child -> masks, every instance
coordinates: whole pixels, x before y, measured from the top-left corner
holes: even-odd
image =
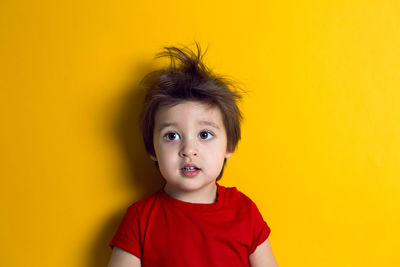
[[[197,54],[186,48],[167,47],[157,57],[170,57],[171,63],[167,68],[149,73],[141,82],[147,91],[141,118],[141,128],[146,150],[159,169],[166,182],[164,186],[152,195],[137,202],[128,207],[115,235],[109,245],[113,251],[109,267],[136,266],[152,266],[156,267],[169,266],[177,267],[218,266],[258,266],[277,267],[268,238],[271,231],[256,206],[249,198],[234,187],[230,188],[219,185],[217,181],[221,178],[226,161],[233,153],[241,136],[240,128],[241,114],[236,103],[241,97],[226,80],[213,74],[203,63],[200,48],[197,44]]]

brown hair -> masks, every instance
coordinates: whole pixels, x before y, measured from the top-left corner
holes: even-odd
[[[170,57],[170,64],[165,68],[150,72],[144,77],[140,83],[140,87],[144,88],[146,92],[144,103],[140,118],[140,124],[146,151],[151,155],[155,156],[153,141],[153,133],[154,129],[155,115],[158,109],[163,106],[173,106],[185,101],[198,101],[205,104],[218,107],[221,112],[225,129],[227,134],[227,152],[234,152],[241,137],[241,132],[240,125],[242,120],[242,116],[237,104],[241,97],[232,81],[224,77],[214,74],[211,70],[206,67],[202,61],[204,54],[201,53],[200,47],[196,42],[197,54],[187,47],[180,48],[174,47],[166,47],[156,55],[156,58]],[[217,179],[217,181],[222,177],[223,167],[221,172]],[[226,162],[225,158],[224,167]]]

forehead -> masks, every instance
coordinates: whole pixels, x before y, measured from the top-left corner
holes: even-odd
[[[159,126],[160,124],[169,123],[195,122],[204,121],[209,121],[213,122],[218,125],[222,125],[222,116],[221,112],[219,108],[215,106],[211,106],[200,102],[192,101],[186,101],[171,107],[165,106],[158,109],[155,116],[155,127]]]

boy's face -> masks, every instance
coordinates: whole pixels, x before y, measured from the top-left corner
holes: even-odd
[[[216,179],[220,173],[225,158],[229,158],[233,153],[227,151],[227,135],[224,126],[221,113],[218,107],[210,107],[199,102],[191,101],[186,101],[172,107],[161,107],[157,112],[155,116],[154,138],[153,141],[156,156],[151,156],[152,160],[157,160],[159,165],[160,171],[166,181],[165,191],[177,196],[187,193],[200,193],[210,192],[215,186]],[[191,164],[195,169],[187,168]]]

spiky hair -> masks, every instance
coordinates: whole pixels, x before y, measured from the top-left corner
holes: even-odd
[[[213,73],[203,62],[204,53],[201,52],[200,46],[196,43],[197,54],[186,46],[180,48],[172,46],[164,47],[162,51],[156,54],[156,58],[169,58],[170,62],[166,67],[149,73],[143,78],[140,84],[146,91],[143,107],[140,118],[140,124],[143,138],[146,150],[149,154],[155,156],[153,140],[153,135],[156,111],[163,106],[173,106],[186,101],[197,101],[220,109],[222,116],[224,125],[227,135],[227,151],[232,152],[236,149],[238,143],[241,138],[241,131],[240,127],[242,119],[241,113],[236,103],[242,98],[237,88],[232,80]]]

